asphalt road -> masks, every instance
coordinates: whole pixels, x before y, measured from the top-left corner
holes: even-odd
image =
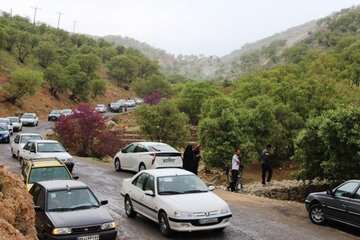
[[[333,239],[360,239],[360,231],[333,223],[326,226],[318,226],[311,223],[306,216],[305,209],[303,204],[286,202],[260,198],[237,193],[232,193],[219,190],[215,192],[227,201],[233,214],[232,225],[227,228],[221,233],[216,233],[212,231],[187,233],[176,233],[172,239],[272,239],[297,239],[301,240],[308,239],[322,239],[326,240]],[[108,200],[109,204],[105,206],[116,221],[118,228],[118,239],[162,239],[157,225],[149,220],[139,216],[134,219],[127,218],[124,211],[124,206],[123,199],[120,193],[123,179],[133,176],[134,173],[126,172],[115,172],[112,164],[99,162],[88,158],[75,157],[75,165],[73,174],[79,176],[79,180],[90,186],[100,200]],[[5,168],[18,175],[20,174],[20,166],[17,160],[11,157],[10,144],[0,144],[0,164],[5,165]],[[53,123],[47,122],[41,122],[37,127],[24,127],[23,132],[43,133],[51,127]]]

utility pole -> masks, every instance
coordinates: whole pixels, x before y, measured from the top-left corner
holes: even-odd
[[[75,28],[77,21],[75,19],[73,22],[73,35],[75,32]]]
[[[41,8],[36,7],[32,7],[34,10],[34,15],[33,24],[35,25],[36,16],[37,10],[41,10]]]
[[[58,16],[59,14],[57,27],[59,30],[60,19],[62,14],[65,14],[61,12],[57,12]]]

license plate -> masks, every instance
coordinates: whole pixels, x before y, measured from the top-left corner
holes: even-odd
[[[202,224],[217,223],[218,222],[218,218],[212,218],[208,219],[201,219],[200,218],[199,223]]]
[[[163,159],[163,161],[164,163],[173,162],[176,160],[174,159],[169,158],[167,159]]]
[[[99,235],[89,235],[91,236],[86,236],[78,237],[77,240],[99,240]]]

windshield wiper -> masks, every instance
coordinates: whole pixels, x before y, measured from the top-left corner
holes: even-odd
[[[207,190],[187,190],[189,191],[184,191],[184,193],[196,193],[207,192]]]
[[[71,208],[53,208],[51,209],[47,210],[49,211],[70,211],[73,209]]]
[[[72,208],[72,210],[73,210],[88,209],[96,207],[97,208],[100,206],[98,205],[83,205],[81,206],[80,206]]]
[[[167,195],[170,194],[168,195],[173,194],[181,194],[181,192],[173,191],[163,191],[158,193],[161,195]]]

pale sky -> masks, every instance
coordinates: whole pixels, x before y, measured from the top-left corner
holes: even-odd
[[[61,11],[60,27],[72,33],[75,20],[75,32],[100,36],[111,35],[118,35],[130,37],[166,51],[172,54],[198,54],[222,56],[240,48],[246,43],[250,43],[312,20],[319,19],[339,10],[360,4],[360,0],[0,0],[0,9],[9,13],[12,9],[12,14],[28,17],[33,21],[35,7],[39,8],[36,15],[36,20],[57,27],[59,14]]]

